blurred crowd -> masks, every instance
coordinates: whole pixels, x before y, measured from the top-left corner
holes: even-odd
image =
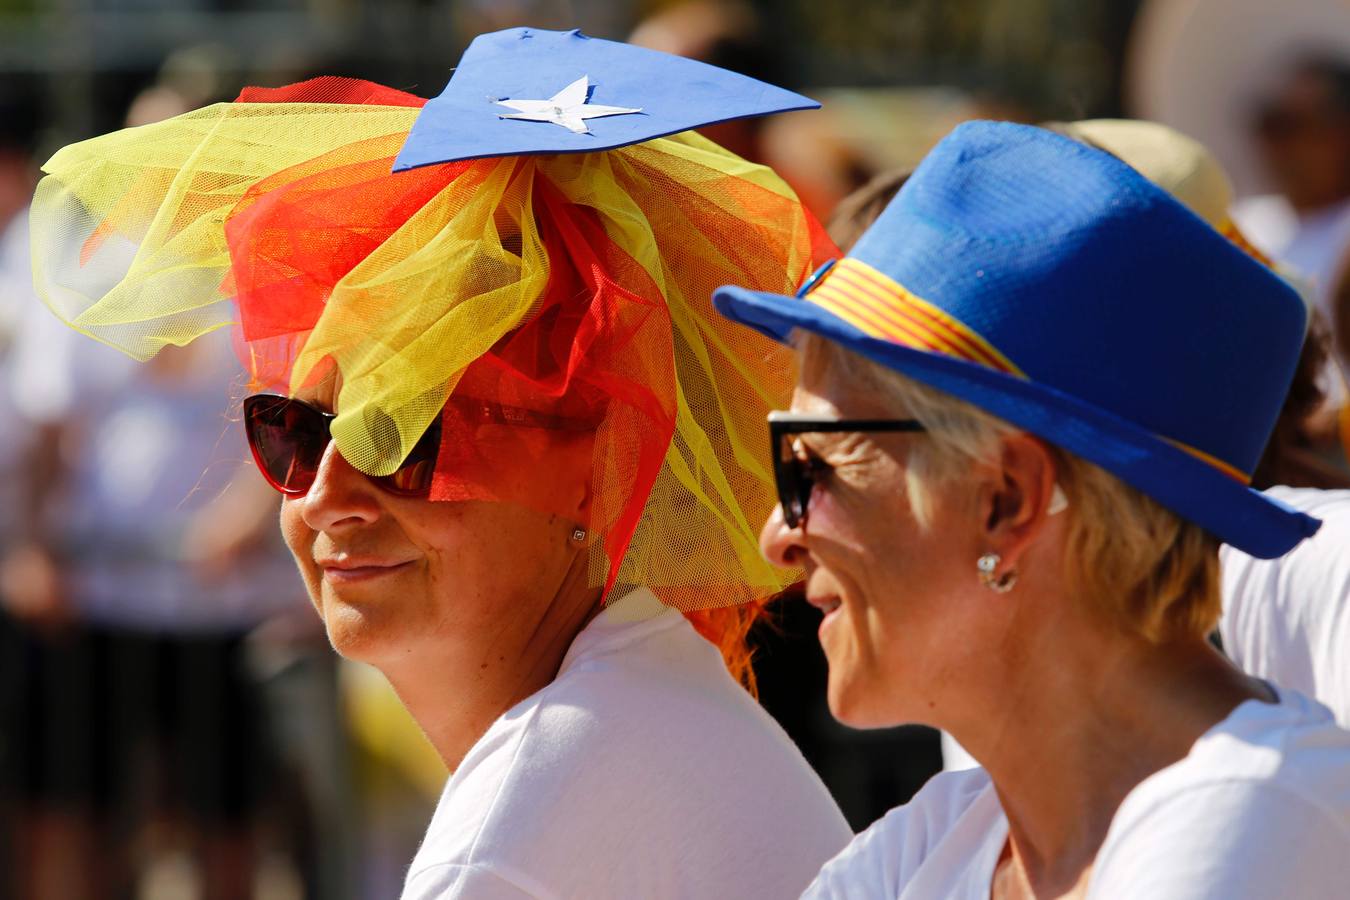
[[[337,664],[276,531],[277,496],[254,473],[232,404],[221,402],[220,385],[238,378],[229,336],[163,352],[145,367],[88,342],[55,321],[33,294],[26,211],[52,122],[37,84],[6,76],[0,86],[0,747],[0,897],[95,897],[91,884],[116,897],[393,897],[445,772],[378,676],[351,663]],[[1237,99],[1234,131],[1260,166],[1230,212],[1245,237],[1299,280],[1314,316],[1299,386],[1307,395],[1278,426],[1279,467],[1260,474],[1264,485],[1350,487],[1350,395],[1344,378],[1350,369],[1350,33],[1272,49],[1279,61],[1257,92]],[[824,100],[824,112],[730,122],[705,129],[720,144],[780,171],[846,248],[932,142],[964,118],[1040,119],[1041,110],[935,82],[817,92],[797,82],[755,5],[696,1],[664,4],[631,31],[630,40],[810,92]],[[856,830],[910,796],[943,762],[936,732],[916,727],[859,733],[834,722],[824,700],[825,662],[814,636],[818,611],[786,602],[758,638],[759,695],[825,780]],[[250,72],[217,45],[176,50],[125,110],[126,125],[144,124],[234,96],[244,80],[274,84],[311,74],[294,66]],[[477,31],[514,24],[530,10],[502,13],[466,3]],[[621,38],[619,17],[596,10],[592,29]]]

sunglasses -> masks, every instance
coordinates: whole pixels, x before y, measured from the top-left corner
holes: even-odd
[[[301,400],[274,394],[255,394],[245,398],[243,405],[245,432],[256,463],[270,485],[283,494],[293,496],[306,493],[314,482],[321,459],[331,439],[331,425],[336,416]],[[441,442],[441,423],[439,415],[431,424],[396,471],[388,475],[371,477],[376,484],[391,493],[403,496],[424,497],[429,493]]]
[[[331,425],[336,417],[304,401],[276,394],[255,394],[245,398],[243,405],[245,433],[256,463],[270,486],[284,494],[292,496],[305,494],[313,484],[321,459],[331,439]],[[472,425],[497,425],[567,431],[593,431],[598,422],[554,416],[532,410],[471,398],[451,396],[445,407],[453,413],[456,422]],[[382,489],[399,496],[426,497],[430,492],[442,440],[442,417],[437,415],[395,472],[384,476],[367,476]]]
[[[830,468],[821,459],[802,455],[796,435],[808,433],[870,432],[924,432],[926,428],[916,419],[826,419],[795,412],[773,411],[768,417],[776,489],[786,525],[791,529],[803,527],[807,520],[810,499],[818,479]]]

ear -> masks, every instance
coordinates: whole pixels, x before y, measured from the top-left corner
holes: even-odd
[[[568,510],[575,521],[587,529],[591,527],[590,521],[593,501],[594,437],[588,434],[587,436],[556,441],[551,451],[549,467],[562,484],[566,485],[562,509]]]
[[[997,553],[1008,568],[1015,569],[1029,546],[1033,544],[1054,512],[1051,507],[1055,497],[1058,472],[1054,455],[1047,444],[1037,437],[1019,432],[1003,440],[998,461],[990,470],[991,483],[982,500],[983,537],[989,552]]]

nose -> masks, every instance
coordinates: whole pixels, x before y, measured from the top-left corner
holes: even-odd
[[[762,555],[772,564],[785,568],[799,565],[806,551],[802,540],[803,536],[800,528],[789,528],[784,519],[781,506],[776,506],[762,529],[760,537],[760,547]]]
[[[326,447],[309,491],[297,500],[302,506],[302,517],[307,526],[315,531],[328,532],[370,523],[378,519],[382,512],[380,491],[373,482],[344,459],[333,442]]]

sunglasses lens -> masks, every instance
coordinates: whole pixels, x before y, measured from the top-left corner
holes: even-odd
[[[259,468],[272,486],[284,494],[303,494],[312,484],[329,437],[327,421],[321,413],[305,404],[288,398],[264,395],[253,395],[244,400],[244,416],[248,440]]]
[[[425,496],[429,493],[439,453],[441,438],[441,422],[438,417],[429,427],[410,452],[398,470],[387,476],[377,479],[382,486],[393,493],[409,496]]]
[[[785,523],[790,528],[798,528],[805,514],[806,502],[811,492],[811,482],[802,462],[795,451],[792,434],[781,434],[774,455],[774,466],[777,491]]]
[[[324,452],[331,438],[329,424],[331,418],[303,402],[275,395],[253,395],[244,400],[244,418],[248,440],[256,462],[265,477],[274,488],[286,494],[303,494],[312,486]],[[429,493],[441,443],[441,423],[437,418],[422,436],[396,472],[374,479],[381,487],[395,494],[410,496],[425,496]]]

